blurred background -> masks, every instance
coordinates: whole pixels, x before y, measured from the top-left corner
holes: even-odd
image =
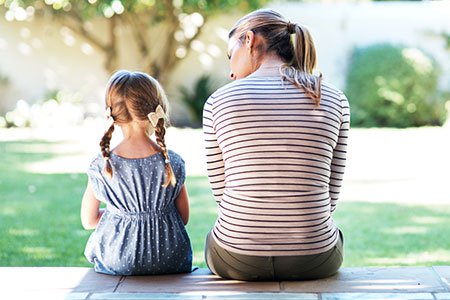
[[[450,198],[448,187],[450,176],[450,125],[448,118],[450,107],[450,1],[346,1],[130,0],[38,0],[0,0],[0,265],[43,265],[88,266],[82,252],[90,232],[82,230],[79,218],[79,206],[86,182],[85,172],[90,160],[98,151],[98,143],[104,131],[104,88],[111,73],[119,69],[144,71],[157,78],[167,91],[170,101],[172,126],[168,132],[168,145],[183,156],[187,164],[188,179],[187,186],[191,197],[192,215],[188,230],[191,236],[197,265],[204,266],[203,253],[204,238],[214,222],[217,211],[206,178],[201,121],[203,103],[214,90],[228,82],[229,69],[226,54],[228,32],[235,22],[246,13],[258,8],[274,8],[289,20],[306,26],[312,33],[318,53],[318,70],[326,80],[344,91],[350,101],[352,126],[345,180],[336,219],[346,235],[346,266],[379,265],[450,265],[450,237],[447,232],[450,221]],[[113,143],[120,140],[120,133],[114,132]]]

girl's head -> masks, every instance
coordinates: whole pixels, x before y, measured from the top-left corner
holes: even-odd
[[[157,80],[146,74],[141,72],[133,72],[122,70],[113,74],[107,86],[106,93],[105,102],[108,112],[110,108],[110,116],[114,122],[107,130],[101,140],[100,144],[102,155],[106,159],[105,170],[106,174],[111,178],[113,173],[110,161],[110,142],[114,128],[114,124],[125,125],[134,122],[141,125],[134,128],[144,128],[150,135],[154,130],[156,134],[156,140],[165,158],[167,179],[164,187],[170,183],[175,184],[175,178],[169,160],[168,151],[165,144],[165,132],[168,121],[167,115],[168,105],[167,98],[164,91]],[[149,114],[154,113],[157,109],[159,105],[165,113],[164,117],[159,119],[154,127],[149,118]]]
[[[239,79],[248,76],[259,68],[262,62],[267,56],[274,55],[283,61],[284,63],[280,70],[282,77],[302,88],[319,104],[320,98],[320,84],[321,76],[315,76],[312,74],[316,64],[316,51],[312,37],[307,29],[301,25],[289,22],[282,15],[275,11],[266,9],[261,9],[250,13],[240,19],[231,30],[229,34],[228,55],[230,59],[231,71],[230,77],[233,79]]]

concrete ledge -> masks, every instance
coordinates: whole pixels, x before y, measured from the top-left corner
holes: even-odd
[[[91,268],[65,267],[0,267],[1,299],[123,299],[265,299],[393,299],[450,299],[450,266],[441,266],[437,267],[389,267],[367,268],[344,268],[334,276],[323,280],[301,281],[245,282],[233,280],[224,280],[212,274],[206,269],[200,269],[188,274],[152,276],[108,276],[95,273]]]

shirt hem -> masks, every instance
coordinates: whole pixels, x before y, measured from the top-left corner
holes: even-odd
[[[340,229],[336,228],[336,233],[338,236],[331,244],[319,249],[309,250],[308,249],[302,250],[285,251],[273,250],[267,250],[257,251],[251,250],[237,249],[222,242],[217,238],[215,234],[212,234],[212,236],[217,245],[227,251],[238,254],[252,256],[272,257],[277,256],[304,256],[320,254],[326,252],[335,247],[339,239],[339,230]]]

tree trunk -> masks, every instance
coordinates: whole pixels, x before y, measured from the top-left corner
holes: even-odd
[[[105,56],[106,54],[105,67],[106,69],[110,74],[117,70],[119,66],[119,61],[117,47],[117,39],[116,35],[117,25],[117,16],[115,15],[110,18],[108,23],[109,37],[109,42],[106,49]]]
[[[93,47],[102,52],[105,58],[104,66],[106,70],[110,73],[114,72],[119,67],[119,61],[117,47],[117,38],[115,33],[117,29],[118,23],[117,16],[115,15],[107,20],[108,32],[108,41],[105,43],[100,39],[89,31],[85,29],[83,20],[81,18],[76,12],[71,11],[64,16],[57,19],[60,24],[68,28],[91,44]]]
[[[176,56],[176,51],[179,46],[186,46],[187,55],[190,51],[190,45],[198,36],[201,32],[203,26],[199,27],[196,34],[182,44],[175,40],[174,36],[176,31],[181,29],[180,22],[173,6],[171,0],[166,0],[166,4],[168,8],[168,12],[164,27],[166,40],[160,41],[159,47],[162,47],[162,53],[157,57],[153,56],[151,49],[154,48],[155,41],[151,38],[150,30],[151,26],[148,20],[148,11],[146,14],[124,15],[115,15],[107,19],[108,41],[104,42],[89,31],[85,29],[83,21],[77,13],[72,11],[62,18],[59,18],[61,24],[67,27],[90,43],[95,48],[103,53],[105,59],[104,66],[106,71],[111,74],[120,67],[118,48],[119,41],[116,35],[117,29],[120,25],[128,25],[133,35],[133,38],[138,47],[140,59],[143,63],[143,70],[160,81],[163,85],[167,83],[174,69],[181,59]]]

